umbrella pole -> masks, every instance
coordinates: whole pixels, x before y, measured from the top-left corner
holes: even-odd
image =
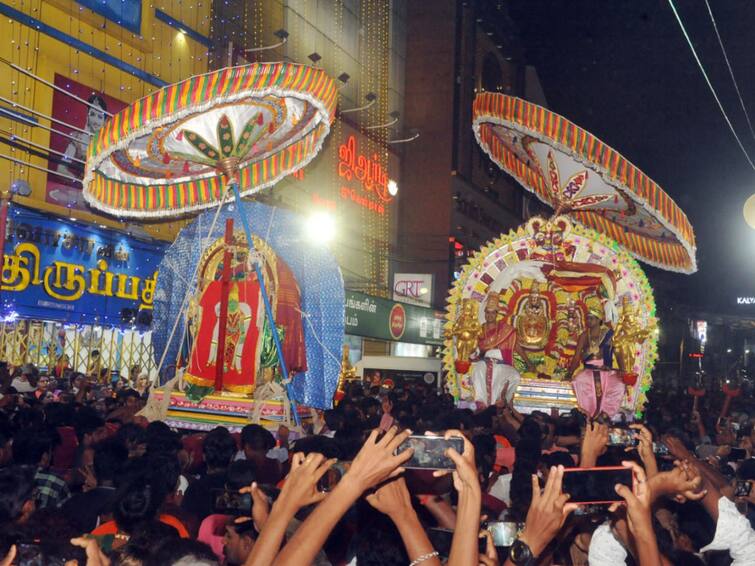
[[[252,262],[259,282],[267,319],[270,325],[271,330],[283,379],[288,393],[289,400],[291,404],[295,422],[297,426],[301,425],[300,419],[293,396],[293,392],[288,377],[288,370],[283,356],[282,347],[275,323],[271,305],[264,282],[263,274],[258,262]],[[237,181],[230,182],[230,187],[234,195],[237,208],[240,216],[250,252],[254,250],[254,245],[251,230],[248,219],[244,213],[243,203],[239,191]]]

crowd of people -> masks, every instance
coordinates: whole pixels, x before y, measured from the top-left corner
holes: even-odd
[[[275,434],[253,423],[234,434],[222,426],[202,434],[173,430],[162,422],[148,422],[138,414],[149,391],[136,392],[128,382],[101,384],[73,371],[45,376],[32,366],[0,370],[0,558],[0,565],[290,565],[536,565],[755,565],[755,497],[754,422],[747,399],[735,399],[730,416],[717,418],[722,401],[713,391],[702,398],[696,411],[686,393],[652,389],[643,420],[612,424],[602,417],[589,418],[579,411],[520,414],[503,396],[493,405],[483,409],[458,409],[452,397],[422,383],[400,385],[391,390],[352,382],[336,409],[315,412],[302,432],[281,426]],[[441,458],[419,458],[404,444],[410,435],[433,435],[440,438],[413,446],[448,443]],[[600,487],[597,480],[605,467],[617,468],[632,480]],[[576,467],[584,472],[579,498],[565,491]],[[432,469],[407,467],[416,461],[434,462]],[[602,490],[601,502],[590,498],[590,489]]]

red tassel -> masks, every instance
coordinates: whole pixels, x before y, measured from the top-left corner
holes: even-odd
[[[179,130],[176,136],[177,141],[182,141],[183,139],[183,130]]]
[[[164,164],[169,164],[171,160],[171,159],[168,153],[164,153],[166,154],[163,154],[163,158],[162,160]]]
[[[262,113],[259,113],[256,121],[258,125],[262,126],[264,122],[264,119]]]
[[[184,174],[189,174],[190,172],[189,163],[188,161],[184,161],[183,165],[183,169],[182,169]]]

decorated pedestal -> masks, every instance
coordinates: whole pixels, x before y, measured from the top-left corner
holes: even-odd
[[[255,422],[273,431],[281,424],[290,425],[291,419],[286,402],[272,400],[262,401],[247,397],[211,394],[198,401],[190,399],[182,392],[174,391],[171,395],[167,414],[161,419],[170,426],[185,430],[209,431],[218,426],[223,426],[235,433],[251,422]],[[310,419],[309,409],[302,407],[298,407],[299,415],[303,423]],[[154,394],[157,403],[162,403],[164,394],[158,391]]]

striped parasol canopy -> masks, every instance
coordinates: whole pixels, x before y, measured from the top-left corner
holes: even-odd
[[[493,161],[558,213],[568,213],[579,222],[611,237],[636,257],[653,266],[684,273],[696,272],[694,231],[687,217],[664,190],[634,165],[596,137],[561,116],[519,98],[501,94],[483,93],[476,97],[473,108],[473,128],[477,141]]]
[[[84,181],[84,197],[91,206],[120,217],[155,217],[177,215],[210,207],[221,199],[225,190],[223,178],[233,176],[237,180],[241,195],[249,195],[273,185],[284,177],[305,166],[319,151],[333,121],[337,99],[337,89],[333,80],[321,69],[290,63],[261,63],[246,66],[227,68],[193,77],[161,89],[141,99],[109,119],[89,146]]]

